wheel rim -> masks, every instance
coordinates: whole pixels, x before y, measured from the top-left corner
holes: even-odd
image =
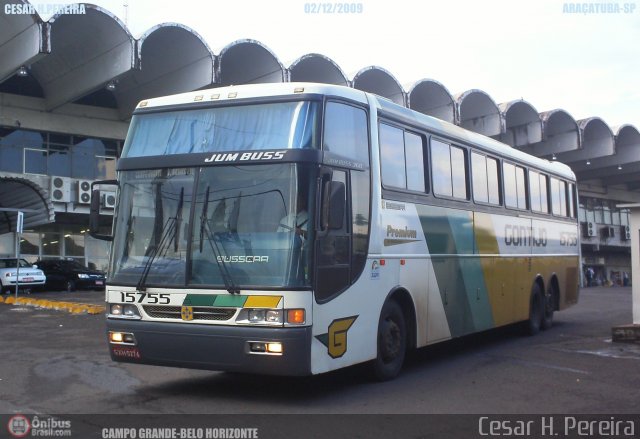
[[[387,318],[384,322],[381,333],[380,342],[381,355],[384,362],[388,363],[397,358],[401,351],[401,343],[402,335],[401,330],[396,321],[391,318]]]

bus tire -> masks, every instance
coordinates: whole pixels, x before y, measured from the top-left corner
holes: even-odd
[[[556,295],[555,289],[551,286],[547,294],[545,295],[544,302],[544,311],[542,320],[541,325],[541,329],[544,330],[550,329],[553,325],[553,318],[555,309]]]
[[[405,318],[401,306],[394,300],[387,300],[383,307],[381,312],[377,334],[377,356],[373,363],[373,369],[374,377],[380,381],[386,381],[395,378],[399,373],[402,367],[406,353],[407,341],[407,334]]]
[[[544,315],[544,297],[538,284],[534,283],[531,293],[530,300],[529,318],[526,324],[526,332],[530,335],[535,335],[539,333],[541,328]]]

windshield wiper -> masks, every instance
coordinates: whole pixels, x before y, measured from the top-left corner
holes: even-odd
[[[177,248],[179,236],[178,228],[182,218],[182,209],[184,198],[184,188],[181,188],[180,196],[175,217],[169,217],[163,226],[161,234],[160,240],[151,250],[147,255],[148,258],[143,268],[143,271],[136,288],[140,291],[146,291],[146,280],[153,264],[156,258],[159,254],[166,254],[171,241],[175,239],[175,250],[177,253]],[[158,190],[156,202],[156,219],[158,219],[158,212],[162,212],[162,199],[161,194],[159,197],[160,185],[158,185]]]
[[[207,186],[203,208],[200,220],[200,236],[199,249],[201,254],[203,250],[203,238],[206,233],[206,235],[215,260],[219,268],[226,290],[231,294],[239,294],[240,290],[235,284],[223,257],[217,242],[216,234],[211,232],[207,218],[209,199],[210,187]]]

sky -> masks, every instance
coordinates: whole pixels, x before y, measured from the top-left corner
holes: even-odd
[[[612,127],[628,123],[640,128],[640,0],[568,2],[561,0],[346,0],[353,13],[339,13],[326,10],[335,3],[300,0],[93,0],[95,4],[107,9],[126,23],[135,38],[155,25],[166,22],[176,22],[187,26],[201,35],[215,54],[232,41],[247,38],[258,40],[270,48],[285,66],[306,53],[320,53],[333,59],[350,78],[363,67],[377,65],[391,72],[408,91],[416,80],[426,78],[439,80],[453,95],[471,89],[482,89],[498,103],[524,98],[540,112],[558,108],[566,110],[577,120],[598,115]],[[32,0],[33,5],[64,4],[68,2]]]

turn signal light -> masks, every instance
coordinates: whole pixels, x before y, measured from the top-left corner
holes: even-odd
[[[288,310],[287,311],[287,321],[288,323],[299,324],[304,324],[305,322],[305,310],[303,309],[290,309]]]

